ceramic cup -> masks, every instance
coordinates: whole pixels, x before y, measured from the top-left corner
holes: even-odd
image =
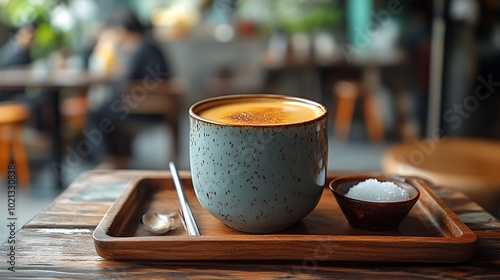
[[[324,188],[326,178],[328,147],[327,138],[327,109],[321,104],[306,99],[277,95],[247,94],[224,96],[203,100],[191,106],[189,111],[190,119],[190,162],[193,184],[196,195],[202,207],[227,226],[240,231],[256,233],[268,233],[283,230],[295,224],[311,212],[318,203]]]

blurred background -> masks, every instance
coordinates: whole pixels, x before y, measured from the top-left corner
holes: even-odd
[[[382,159],[396,143],[414,143],[417,139],[478,138],[497,145],[500,138],[500,98],[497,89],[500,85],[500,2],[492,0],[436,0],[420,1],[376,0],[159,0],[149,1],[127,0],[0,0],[0,122],[2,147],[14,147],[13,160],[23,157],[16,144],[15,128],[10,134],[5,127],[20,124],[19,131],[26,162],[16,162],[20,182],[19,209],[24,209],[21,219],[27,220],[53,199],[83,171],[95,169],[167,169],[168,162],[174,160],[180,169],[189,169],[188,133],[189,129],[188,107],[196,101],[213,96],[237,93],[273,93],[304,97],[321,102],[329,109],[330,145],[329,169],[333,172],[382,171],[398,173],[398,169],[386,169]],[[434,152],[434,146],[420,149],[423,154]],[[2,120],[2,116],[18,116],[12,120]],[[0,151],[8,161],[11,154]]]

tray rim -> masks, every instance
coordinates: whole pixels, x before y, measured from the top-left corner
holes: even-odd
[[[123,237],[109,236],[108,232],[116,216],[142,180],[172,179],[171,175],[168,171],[163,174],[140,175],[131,179],[121,194],[110,207],[94,230],[93,236],[96,253],[105,258],[119,260],[131,260],[135,258],[111,254],[107,250],[110,243],[116,244],[127,247],[130,242],[139,242],[147,244],[180,243],[178,244],[190,243],[195,244],[199,242],[231,242],[246,243],[250,242],[259,243],[277,242],[270,240],[270,236],[280,238],[279,242],[305,243],[322,242],[364,243],[382,245],[395,243],[394,238],[397,237],[397,243],[401,246],[417,246],[432,244],[440,245],[445,244],[461,247],[452,250],[462,249],[458,252],[452,251],[457,255],[447,260],[438,259],[427,261],[422,259],[382,260],[386,262],[424,262],[457,263],[469,260],[473,255],[477,238],[476,234],[463,223],[458,217],[429,186],[427,181],[419,177],[377,173],[348,173],[348,175],[393,176],[407,180],[415,180],[419,182],[419,191],[424,190],[428,196],[434,200],[446,216],[446,219],[450,220],[459,232],[459,235],[447,236],[430,236],[356,235],[354,242],[351,235],[303,234],[281,234],[277,233],[267,234],[227,235],[222,239],[218,235],[208,234],[197,236],[180,235],[168,236],[143,236]],[[233,258],[215,256],[207,257],[193,256],[192,260],[233,260]],[[180,171],[180,180],[191,180],[191,174],[187,171]],[[336,175],[328,174],[327,178],[328,182],[343,175]],[[265,258],[260,259],[250,258],[238,258],[238,260],[269,260]],[[149,260],[172,260],[168,258],[158,258],[154,257]],[[283,258],[287,260],[304,259],[303,257],[293,258]],[[354,259],[345,258],[345,261],[358,261]],[[334,258],[330,260],[342,261],[343,259]],[[359,261],[372,262],[365,258]],[[158,251],[165,251],[159,247]]]

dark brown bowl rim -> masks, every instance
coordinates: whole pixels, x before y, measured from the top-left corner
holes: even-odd
[[[335,178],[329,184],[329,189],[335,194],[342,198],[350,201],[376,205],[376,204],[393,205],[408,203],[418,199],[420,195],[420,192],[417,187],[408,182],[394,177],[381,175],[369,176],[371,175],[348,175]],[[338,191],[333,185],[338,186],[342,182],[360,182],[368,179],[376,179],[382,182],[386,181],[395,182],[408,186],[414,189],[416,192],[408,199],[400,201],[376,202],[357,199],[348,197]]]

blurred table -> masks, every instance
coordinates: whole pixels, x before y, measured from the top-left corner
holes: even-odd
[[[57,181],[57,187],[60,189],[64,188],[61,176],[62,154],[61,149],[60,124],[61,120],[60,99],[60,94],[63,89],[81,90],[85,90],[92,85],[106,82],[110,79],[93,75],[87,71],[68,69],[57,69],[53,70],[37,68],[32,65],[27,66],[15,67],[0,70],[0,90],[24,90],[27,88],[38,88],[44,90],[44,93],[49,93],[50,102],[53,108],[53,126],[51,126],[52,146],[53,161],[50,164]]]
[[[109,81],[107,78],[94,75],[85,70],[67,69],[57,69],[53,70],[45,69],[38,69],[30,65],[29,66],[17,67],[13,67],[0,70],[0,85],[1,89],[14,90],[24,89],[27,87],[34,87],[52,90],[58,90],[64,88],[76,89],[85,88],[97,83],[103,83]]]
[[[500,213],[500,174],[499,170],[500,164],[500,141],[496,141],[484,139],[464,138],[429,138],[398,143],[389,148],[382,160],[382,172],[391,173],[409,176],[417,176],[428,179],[435,184],[456,189],[464,193],[492,213]]]
[[[262,60],[265,66],[269,69],[297,68],[299,69],[313,67],[311,68],[322,67],[334,67],[338,66],[353,67],[380,66],[379,67],[395,65],[403,63],[407,60],[407,53],[401,49],[383,50],[367,50],[352,48],[351,50],[339,45],[334,52],[329,55],[324,55],[322,56],[313,54],[299,55],[291,51],[281,54],[270,51],[263,53]]]
[[[331,110],[333,102],[332,85],[341,81],[347,81],[363,83],[367,87],[374,91],[379,90],[381,85],[386,86],[392,93],[391,97],[399,98],[409,91],[408,69],[409,65],[408,53],[402,49],[395,49],[385,50],[348,48],[342,45],[337,45],[335,51],[327,56],[320,56],[309,54],[305,56],[297,55],[292,50],[282,54],[269,51],[263,53],[261,59],[263,64],[268,71],[267,86],[273,88],[273,84],[277,84],[284,71],[302,72],[304,87],[300,88],[302,97],[313,99],[323,103]],[[396,112],[400,115],[406,116],[409,112]],[[393,110],[399,110],[399,105]],[[382,108],[389,110],[390,108]]]
[[[173,261],[169,262],[147,261],[111,261],[98,256],[95,250],[92,233],[103,216],[128,183],[141,177],[159,175],[161,171],[92,171],[83,174],[46,208],[16,233],[15,264],[15,274],[8,270],[9,264],[3,260],[0,264],[0,277],[14,277],[27,278],[34,275],[44,278],[89,278],[104,279],[133,277],[148,279],[165,278],[188,279],[192,278],[257,279],[299,278],[316,279],[357,279],[364,278],[377,279],[396,278],[400,279],[445,278],[476,278],[496,279],[500,274],[500,222],[461,193],[455,190],[435,187],[435,191],[466,225],[474,231],[478,238],[475,254],[470,261],[461,264],[391,263],[350,263],[317,261],[311,256],[304,256],[304,261],[233,261],[229,262],[203,261]],[[4,243],[1,248],[7,248],[8,243]],[[187,172],[181,172],[181,176],[186,176]]]

